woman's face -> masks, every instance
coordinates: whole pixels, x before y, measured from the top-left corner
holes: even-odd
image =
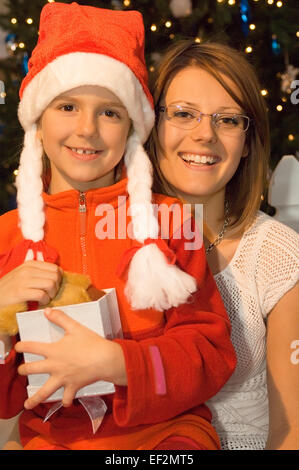
[[[210,116],[203,116],[194,129],[183,129],[173,125],[172,121],[166,119],[165,113],[161,113],[158,126],[158,138],[163,151],[158,151],[159,165],[164,176],[173,188],[175,193],[179,196],[190,200],[190,197],[206,198],[225,191],[225,187],[236,171],[242,157],[246,156],[245,132],[229,132],[214,128]],[[223,87],[211,74],[197,66],[191,66],[180,71],[171,81],[161,102],[161,106],[178,105],[193,108],[207,114],[222,113],[228,113],[245,114],[239,106]],[[223,77],[236,94],[240,96],[239,90],[228,78]]]
[[[50,103],[41,117],[37,134],[42,142],[44,150],[50,161],[51,169],[51,181],[50,188],[51,192],[61,191],[73,188],[85,190],[95,187],[101,187],[110,185],[114,183],[114,169],[121,159],[124,153],[130,126],[130,120],[126,109],[117,97],[108,89],[96,86],[82,86],[60,95]]]

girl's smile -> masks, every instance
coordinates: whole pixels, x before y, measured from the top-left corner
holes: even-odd
[[[67,149],[71,152],[72,156],[80,160],[85,161],[90,161],[98,158],[99,156],[102,152],[102,150],[97,150],[88,148],[73,148],[67,147]]]

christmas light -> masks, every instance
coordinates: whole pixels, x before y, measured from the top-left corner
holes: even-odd
[[[55,0],[48,0],[49,3],[51,3],[55,2]]]
[[[22,42],[21,42],[18,44],[19,48],[24,48],[25,46],[26,45]]]
[[[235,4],[235,0],[228,0],[228,4],[230,5],[234,5]]]
[[[256,27],[255,24],[250,24],[249,27],[251,30],[255,30]]]
[[[6,93],[5,92],[1,92],[0,94],[0,98],[5,98],[6,97]]]
[[[152,30],[153,32],[157,30],[157,26],[154,24],[152,24],[150,30],[151,28],[151,32]]]
[[[271,5],[274,3],[274,0],[267,0],[267,2],[270,6]]]
[[[196,43],[200,43],[201,41],[202,40],[198,37],[196,37],[195,40]]]
[[[165,26],[168,28],[170,28],[172,25],[171,21],[166,21]]]
[[[299,31],[297,31],[296,34],[297,37],[299,37]]]
[[[277,105],[276,110],[280,112],[280,110],[281,112],[283,108],[282,105]]]
[[[217,0],[218,3],[223,3],[224,0]]]
[[[278,1],[276,4],[276,6],[280,8],[280,7],[284,6],[283,5],[282,1]]]
[[[32,24],[33,23],[33,19],[31,18],[27,18],[26,22],[29,24]]]
[[[282,100],[283,102],[287,102],[287,98],[286,97],[282,97]]]
[[[13,171],[13,173],[16,177],[18,174],[18,169],[17,169]]]
[[[291,141],[295,140],[294,139],[294,135],[290,134],[288,136],[288,140]]]
[[[17,23],[17,19],[16,18],[12,18],[11,21],[12,24],[16,24]]]
[[[128,7],[130,4],[131,3],[130,0],[124,0],[123,2],[124,6]]]
[[[251,53],[253,50],[254,49],[250,46],[248,46],[245,48],[245,52],[247,53]]]
[[[261,91],[261,95],[264,96],[265,96],[269,93],[268,92],[266,89],[262,89]]]
[[[154,66],[150,66],[149,69],[150,72],[154,72],[155,68]]]

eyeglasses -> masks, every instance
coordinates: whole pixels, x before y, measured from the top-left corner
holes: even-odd
[[[252,120],[247,116],[241,114],[229,113],[221,113],[207,114],[203,113],[198,110],[184,106],[178,105],[170,105],[168,106],[162,106],[159,108],[159,112],[164,113],[165,118],[170,121],[173,126],[184,129],[189,130],[193,129],[200,123],[203,116],[209,116],[211,119],[213,127],[217,132],[222,132],[232,134],[242,133],[247,131]]]

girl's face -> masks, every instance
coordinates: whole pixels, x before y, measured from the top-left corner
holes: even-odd
[[[225,187],[236,171],[241,159],[247,152],[245,144],[245,132],[224,132],[214,128],[210,117],[204,116],[195,128],[186,130],[173,125],[172,121],[166,119],[164,112],[160,117],[158,128],[158,136],[159,142],[164,152],[158,151],[159,165],[164,176],[174,189],[175,194],[188,200],[196,198],[204,200],[218,193],[225,194]],[[162,106],[177,105],[193,108],[207,114],[220,113],[230,113],[245,114],[239,106],[216,79],[206,71],[196,66],[191,66],[180,71],[172,80],[161,103]],[[224,77],[226,81],[236,94],[240,96],[239,90],[228,78]],[[185,161],[191,159],[195,162],[191,164]],[[209,161],[214,163],[210,165]]]
[[[46,154],[50,161],[51,169],[51,180],[50,189],[51,193],[75,188],[83,191],[91,188],[108,186],[114,183],[114,169],[123,156],[131,123],[126,109],[115,95],[105,88],[94,86],[81,86],[60,95],[51,102],[44,112],[39,123],[37,135],[41,140]]]

